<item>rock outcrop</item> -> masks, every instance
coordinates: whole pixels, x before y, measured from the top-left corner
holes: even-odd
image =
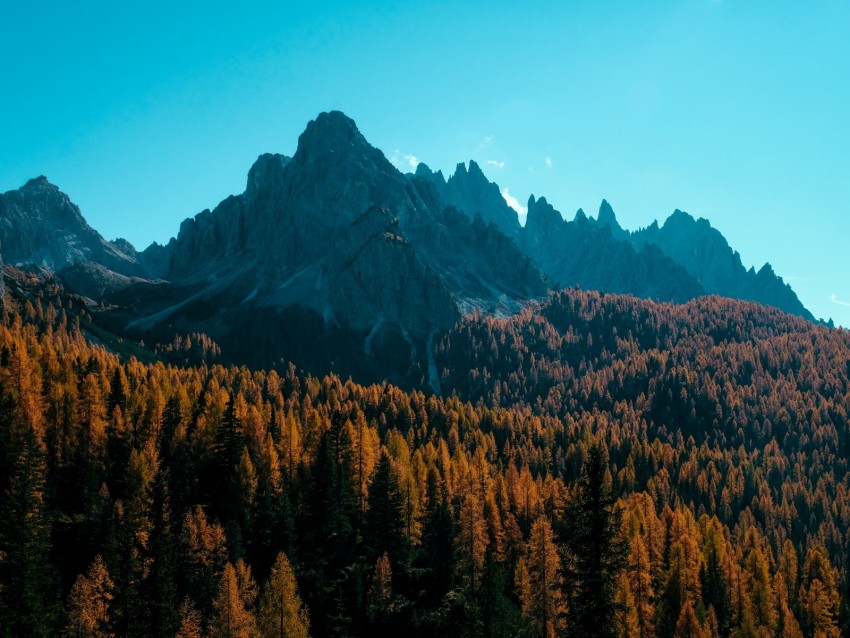
[[[116,272],[129,275],[142,275],[143,271],[134,253],[125,251],[125,245],[120,246],[109,242],[87,224],[78,207],[57,187],[42,176],[29,180],[23,187],[0,195],[0,237],[6,262],[13,265],[34,264],[56,271],[72,265],[88,262],[94,262]]]
[[[510,238],[514,236],[521,230],[517,213],[506,202],[497,184],[489,181],[475,161],[470,159],[468,166],[459,162],[453,175],[446,181],[441,171],[433,172],[423,163],[418,164],[415,175],[434,184],[437,193],[443,203],[452,206],[472,220],[479,216],[485,223],[492,223]]]
[[[340,112],[324,113],[308,125],[292,158],[263,154],[250,170],[245,193],[227,198],[216,207],[182,223],[179,234],[165,246],[152,246],[140,258],[153,274],[170,282],[169,287],[139,285],[137,297],[148,301],[124,316],[128,329],[156,333],[164,328],[207,331],[224,347],[240,343],[248,317],[265,316],[279,326],[274,313],[285,312],[287,322],[307,321],[312,331],[322,326],[323,340],[345,338],[358,345],[350,356],[375,357],[377,344],[394,342],[415,357],[427,359],[427,342],[434,332],[448,328],[467,311],[505,314],[517,311],[526,300],[544,295],[549,286],[530,259],[492,223],[477,214],[470,217],[443,200],[433,179],[405,177],[361,135],[353,121]],[[287,347],[271,354],[265,347],[263,357],[292,358]],[[110,299],[114,304],[131,303],[126,293]],[[337,360],[338,369],[351,369]]]
[[[589,218],[579,209],[573,221],[569,222],[543,198],[537,199],[529,198],[527,221],[520,241],[526,252],[534,256],[535,262],[542,272],[563,287],[577,287],[617,293],[624,293],[666,301],[682,302],[706,293],[704,288],[680,266],[653,247],[635,247],[627,240],[619,239],[628,234],[620,228],[609,205],[603,201],[600,221]]]
[[[70,288],[102,304],[98,317],[112,331],[154,342],[168,342],[178,333],[205,332],[221,345],[225,360],[265,367],[285,366],[289,361],[313,373],[334,370],[364,380],[386,379],[438,388],[438,376],[432,358],[434,336],[471,311],[502,316],[518,311],[527,300],[541,298],[553,287],[572,286],[680,302],[709,293],[754,300],[812,319],[793,292],[769,267],[747,271],[721,234],[707,223],[677,210],[665,223],[631,233],[621,227],[610,204],[603,200],[596,219],[579,210],[569,222],[544,198],[530,197],[525,227],[475,162],[460,164],[449,179],[419,163],[415,174],[402,175],[380,151],[369,144],[351,119],[339,112],[322,113],[306,127],[291,158],[280,154],[262,154],[249,170],[245,190],[183,222],[176,237],[138,252],[127,240],[106,241],[88,225],[68,197],[42,177],[0,196],[0,243],[7,263],[31,263],[58,273]]]
[[[637,245],[651,245],[657,247],[667,256],[678,263],[702,285],[706,291],[723,296],[753,301],[777,307],[787,312],[813,320],[811,313],[805,308],[791,288],[766,264],[757,272],[752,268],[748,270],[743,266],[739,253],[731,248],[724,236],[705,219],[696,219],[684,211],[675,210],[660,228],[657,222],[632,234],[632,241]]]

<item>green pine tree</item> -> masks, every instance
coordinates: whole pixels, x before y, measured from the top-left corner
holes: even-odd
[[[589,448],[575,496],[565,507],[561,536],[569,552],[570,561],[565,572],[565,587],[570,613],[568,631],[571,636],[582,637],[615,638],[615,580],[619,571],[627,566],[628,542],[620,538],[622,511],[616,506],[616,499],[607,470],[607,451],[603,442],[595,440]]]

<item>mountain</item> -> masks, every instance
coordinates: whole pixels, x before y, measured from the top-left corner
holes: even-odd
[[[706,289],[680,265],[664,255],[659,249],[653,246],[635,246],[627,240],[628,234],[619,227],[606,201],[600,210],[600,223],[587,217],[581,209],[570,223],[542,197],[537,200],[532,195],[528,203],[527,221],[519,240],[528,255],[533,255],[537,265],[547,276],[561,285],[608,292],[632,294],[641,297],[683,302],[706,293]]]
[[[709,293],[752,300],[812,319],[793,292],[768,266],[747,271],[721,234],[706,222],[677,211],[665,222],[631,233],[621,227],[610,204],[604,200],[595,219],[580,210],[570,222],[543,197],[530,197],[525,227],[475,161],[459,165],[449,179],[420,163],[415,173],[403,174],[363,137],[353,121],[341,112],[328,112],[308,124],[293,155],[262,154],[249,170],[245,190],[184,221],[167,245],[154,244],[139,253],[126,240],[106,241],[90,227],[69,197],[41,176],[0,197],[0,239],[5,260],[12,265],[30,263],[58,272],[67,286],[88,298],[97,321],[110,332],[155,344],[170,344],[176,336],[203,333],[220,345],[224,360],[259,367],[282,367],[291,361],[316,375],[332,370],[367,380],[389,379],[406,384],[439,388],[439,375],[433,359],[433,341],[467,314],[512,316],[528,302],[564,285],[681,303]]]
[[[530,259],[495,226],[476,214],[471,217],[442,202],[433,180],[405,177],[377,149],[368,144],[352,120],[340,112],[322,113],[301,135],[294,156],[262,155],[250,170],[245,191],[182,223],[178,236],[165,246],[152,246],[139,257],[153,275],[169,283],[144,282],[106,296],[108,320],[115,329],[167,339],[168,333],[206,331],[240,360],[267,366],[291,359],[321,372],[333,362],[335,369],[372,376],[368,367],[375,362],[377,378],[390,369],[392,378],[426,374],[430,338],[471,311],[508,315],[519,310],[526,300],[544,295],[549,286]],[[317,341],[333,347],[315,353]]]
[[[420,163],[417,167],[415,176],[430,181],[444,204],[452,206],[470,218],[481,217],[485,222],[494,224],[508,236],[514,236],[521,230],[517,213],[507,205],[498,186],[488,180],[477,163],[470,159],[468,169],[465,164],[459,162],[453,175],[446,181],[441,171],[432,172],[426,164]]]
[[[124,240],[114,243],[109,242],[87,224],[78,207],[71,202],[69,198],[43,176],[29,180],[23,187],[0,195],[0,240],[5,261],[10,264],[21,264],[28,263],[58,271],[66,267],[83,263],[92,262],[126,275],[140,275],[143,271],[130,244]]]
[[[770,264],[766,264],[757,272],[752,267],[748,270],[743,266],[739,253],[731,248],[722,234],[703,218],[697,220],[687,213],[677,210],[660,226],[656,223],[630,236],[635,245],[655,245],[666,255],[681,265],[711,293],[729,297],[755,301],[777,307],[791,313],[813,320],[811,313],[804,307],[788,284],[775,274]]]
[[[0,636],[96,635],[136,636],[239,635],[309,635],[324,638],[342,635],[465,638],[472,635],[523,636],[601,635],[589,621],[575,631],[590,602],[627,601],[621,608],[597,613],[592,623],[617,620],[623,635],[646,636],[838,636],[850,620],[847,598],[850,521],[850,331],[829,329],[760,304],[709,296],[679,305],[581,290],[562,290],[506,319],[470,314],[437,340],[434,352],[445,397],[378,383],[367,386],[332,374],[312,378],[291,367],[279,371],[204,364],[167,366],[92,326],[85,305],[41,271],[6,268],[8,288],[0,318],[0,594]],[[286,597],[286,623],[274,601]],[[235,635],[233,617],[245,631]]]
[[[731,249],[723,236],[704,219],[696,220],[686,213],[676,210],[661,228],[656,223],[645,229],[631,233],[621,227],[609,202],[603,200],[595,220],[579,210],[572,221],[568,221],[543,198],[530,197],[525,227],[520,227],[516,212],[507,205],[498,186],[489,181],[475,162],[470,160],[469,167],[459,164],[454,174],[446,181],[441,171],[433,171],[421,162],[412,178],[431,182],[444,205],[453,207],[471,218],[478,216],[493,223],[516,242],[532,259],[539,270],[555,284],[616,293],[626,293],[662,301],[683,302],[705,294],[714,294],[766,304],[811,320],[815,320],[790,287],[766,264],[758,271],[743,268],[739,254]]]

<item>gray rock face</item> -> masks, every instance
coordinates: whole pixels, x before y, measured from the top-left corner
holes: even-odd
[[[417,167],[416,176],[433,184],[440,199],[444,204],[452,206],[472,220],[479,216],[485,223],[492,223],[510,238],[514,236],[521,230],[517,214],[505,201],[497,184],[489,181],[475,161],[470,160],[468,167],[463,163],[458,164],[454,173],[446,182],[441,171],[434,173],[424,164],[420,163]]]
[[[139,257],[152,273],[171,282],[171,290],[141,285],[137,298],[150,300],[136,306],[126,322],[131,329],[156,332],[164,327],[206,331],[222,344],[237,342],[235,336],[251,317],[287,310],[286,321],[309,321],[328,331],[350,331],[349,340],[360,340],[360,357],[371,353],[390,337],[408,342],[410,353],[422,355],[432,332],[449,327],[464,313],[476,310],[504,314],[517,311],[525,300],[544,295],[549,286],[530,259],[493,224],[486,223],[479,214],[470,217],[445,202],[438,190],[449,186],[429,175],[405,177],[359,133],[353,121],[338,112],[324,113],[307,126],[291,159],[278,155],[262,155],[250,170],[245,193],[227,198],[216,207],[183,222],[178,235],[165,246],[151,246]],[[130,292],[123,291],[118,295],[126,301]],[[307,316],[287,311],[300,308]],[[503,205],[497,186],[491,185]]]
[[[363,372],[358,366],[373,360],[371,377],[411,380],[410,374],[436,378],[430,358],[432,336],[470,311],[501,315],[517,311],[525,300],[541,297],[552,287],[568,285],[679,302],[710,293],[759,301],[811,319],[792,291],[767,265],[758,272],[744,270],[739,257],[707,222],[676,211],[661,228],[657,223],[634,234],[622,229],[609,202],[603,201],[595,220],[579,210],[569,222],[543,198],[530,197],[525,228],[475,162],[460,166],[448,180],[421,163],[414,174],[402,175],[381,152],[368,143],[348,116],[330,111],[308,124],[292,157],[275,154],[260,155],[248,173],[245,191],[183,222],[176,237],[163,247],[155,243],[139,254],[126,240],[106,241],[84,221],[77,206],[42,177],[0,197],[0,239],[5,259],[14,264],[32,263],[57,271],[74,290],[106,304],[102,317],[113,331],[164,341],[181,332],[204,331],[218,341],[231,361],[267,366],[290,360],[313,371]]]
[[[0,237],[6,262],[14,265],[33,264],[56,271],[72,265],[88,262],[95,262],[119,273],[137,275],[143,274],[134,252],[125,252],[129,244],[120,246],[106,241],[86,223],[79,210],[64,193],[42,176],[28,181],[22,188],[0,195]]]
[[[739,254],[731,248],[721,233],[712,227],[708,221],[701,218],[697,220],[687,213],[676,210],[660,228],[657,223],[631,235],[636,245],[654,245],[666,255],[684,267],[708,292],[724,296],[755,301],[813,320],[813,316],[801,303],[794,292],[780,277],[776,276],[769,264],[765,264],[757,273],[744,267]]]
[[[607,201],[603,199],[599,211],[597,218],[597,222],[600,227],[608,228],[613,238],[621,240],[625,240],[629,238],[629,233],[619,225],[612,207]]]
[[[526,224],[524,230],[524,238],[530,254],[534,254],[534,250],[540,248],[548,242],[547,238],[561,234],[565,231],[567,223],[559,212],[543,197],[536,199],[532,194],[528,200]]]
[[[629,235],[617,223],[610,205],[603,201],[598,221],[588,218],[580,209],[573,221],[569,222],[543,198],[537,200],[532,196],[529,201],[527,221],[521,237],[521,245],[534,259],[541,271],[562,286],[571,286],[617,293],[624,293],[666,301],[682,302],[705,293],[701,285],[680,266],[654,248],[637,248],[628,241],[619,238]]]

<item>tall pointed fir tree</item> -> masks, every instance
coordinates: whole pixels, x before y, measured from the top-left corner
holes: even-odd
[[[5,493],[0,496],[0,619],[0,634],[15,636],[46,636],[52,634],[55,610],[52,604],[53,574],[48,558],[50,543],[50,523],[46,514],[44,495],[46,475],[44,432],[42,415],[40,379],[34,364],[24,349],[16,349],[9,356],[10,375],[0,388],[0,394],[5,408],[0,417],[0,439],[4,440],[10,465],[5,475],[7,482]]]
[[[615,638],[615,580],[618,572],[627,566],[628,544],[620,535],[622,513],[618,506],[607,471],[607,451],[603,442],[595,440],[589,447],[574,497],[565,508],[561,535],[569,553],[569,567],[565,571],[566,592],[570,611],[569,634],[576,637],[593,636],[600,638]]]
[[[98,555],[85,575],[81,574],[74,583],[68,598],[67,620],[65,634],[70,638],[110,638],[114,636],[110,621],[110,606],[114,584],[103,562],[102,556]]]
[[[258,617],[259,630],[263,638],[307,638],[309,634],[309,615],[298,594],[295,575],[285,554],[280,552],[274,564],[262,594]]]
[[[180,622],[178,630],[175,638],[203,638],[201,615],[192,603],[191,599],[187,596],[183,601],[179,610]]]
[[[454,558],[454,521],[446,490],[439,472],[435,467],[431,467],[428,472],[426,483],[426,504],[423,523],[423,531],[417,563],[423,567],[427,575],[426,599],[432,603],[439,601],[448,590],[450,585]]]
[[[368,550],[368,561],[372,563],[385,552],[389,554],[390,561],[397,566],[403,565],[407,558],[407,540],[404,534],[402,500],[396,475],[390,459],[386,453],[382,453],[368,490],[368,508],[365,515],[364,534],[364,542]]]
[[[547,517],[541,515],[533,524],[530,537],[525,554],[522,558],[517,570],[517,580],[523,616],[527,619],[531,634],[536,638],[554,638],[564,632],[567,608],[562,590],[563,585],[560,561],[551,526]]]
[[[211,638],[253,638],[256,629],[254,616],[246,607],[236,570],[232,564],[226,563],[220,583],[218,594],[213,604],[214,610],[213,617],[209,628]]]

